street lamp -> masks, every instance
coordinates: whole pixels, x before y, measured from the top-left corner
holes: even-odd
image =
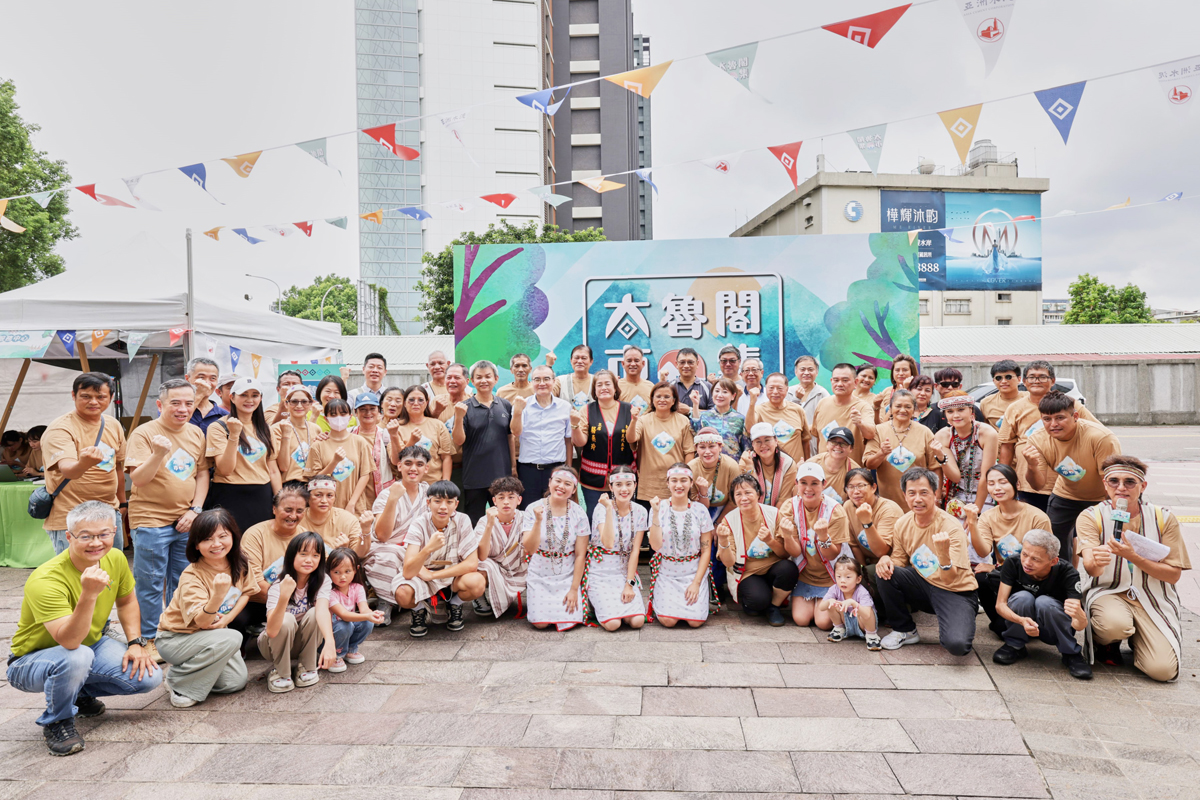
[[[334,283],[328,288],[323,295],[321,300],[320,307],[319,320],[323,322],[323,311],[325,300],[327,296],[338,284]]]
[[[272,279],[262,276],[254,275],[247,272],[244,276],[259,279],[266,280],[275,285],[278,293],[278,298],[277,313],[283,315],[282,306],[282,292],[278,283]]]

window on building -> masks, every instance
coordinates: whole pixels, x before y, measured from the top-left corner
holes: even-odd
[[[996,298],[997,302],[1012,302],[1012,293],[1006,293],[1002,292],[997,294]]]
[[[814,216],[807,216],[805,219],[805,227],[811,227],[814,222]]]
[[[929,303],[928,299],[919,299],[919,315],[929,315]]]
[[[949,315],[969,315],[971,311],[969,298],[961,300],[948,300],[944,301],[944,314]]]
[[[996,321],[997,325],[1006,326],[1011,324],[1011,318],[998,318]]]

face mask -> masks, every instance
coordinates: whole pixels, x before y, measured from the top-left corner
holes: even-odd
[[[327,421],[331,429],[335,431],[345,431],[349,426],[349,417],[345,416],[338,416],[336,417],[328,417]]]

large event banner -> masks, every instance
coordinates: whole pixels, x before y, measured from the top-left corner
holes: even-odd
[[[588,243],[455,246],[455,360],[468,365],[481,359],[497,363],[504,383],[512,379],[507,367],[512,354],[525,353],[537,364],[551,351],[557,356],[556,373],[568,374],[571,349],[580,344],[590,345],[595,357],[593,371],[605,366],[620,375],[623,348],[634,344],[646,352],[645,378],[655,381],[676,376],[675,360],[680,348],[693,348],[701,355],[701,373],[719,372],[718,353],[724,346],[736,346],[744,358],[761,358],[766,374],[780,370],[792,378],[795,358],[810,354],[821,362],[823,383],[835,363],[869,361],[886,368],[900,352],[918,355],[918,285],[915,271],[916,247],[905,233],[841,236],[798,236]]]
[[[1039,194],[968,192],[897,191],[882,190],[881,195],[881,230],[887,232],[920,230],[915,245],[919,248],[915,267],[922,290],[1010,290],[1029,291],[1042,289],[1041,207]]]

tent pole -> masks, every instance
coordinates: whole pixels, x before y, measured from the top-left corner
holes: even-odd
[[[77,339],[75,343],[82,369],[83,372],[90,372],[90,365],[87,357],[85,344]]]
[[[23,363],[12,389],[6,406],[0,421],[0,432],[5,430],[16,400],[22,386],[31,362],[31,358],[26,358]]]
[[[155,353],[152,358],[144,384],[132,419],[126,432],[128,437],[138,425],[149,391],[152,382],[158,365],[159,358],[159,354]]]
[[[192,239],[192,231],[189,227],[186,232],[187,266],[186,276],[187,280],[186,309],[187,329],[184,347],[185,363],[195,356],[194,293]]]

